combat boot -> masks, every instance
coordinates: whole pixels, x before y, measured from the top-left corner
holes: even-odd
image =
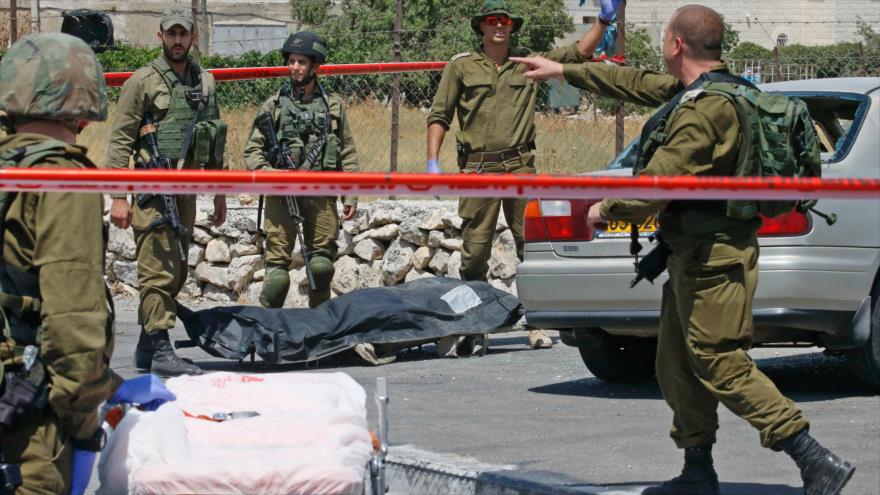
[[[144,370],[150,370],[152,362],[153,352],[153,348],[152,341],[143,328],[141,328],[134,354],[134,367]]]
[[[188,363],[179,357],[172,348],[167,330],[161,330],[150,334],[152,345],[154,350],[152,358],[152,364],[151,369],[152,373],[162,377],[171,377],[185,375],[200,375],[204,373],[198,366]]]
[[[820,445],[805,429],[800,432],[788,438],[777,443],[774,447],[789,454],[800,469],[803,482],[805,495],[837,495],[848,482],[854,473],[855,467]]]
[[[720,495],[720,489],[717,475],[714,469],[711,453],[712,445],[685,448],[685,464],[681,475],[665,482],[661,485],[648,488],[643,491],[643,495]]]

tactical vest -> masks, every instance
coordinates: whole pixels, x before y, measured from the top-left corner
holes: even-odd
[[[221,163],[226,141],[227,126],[220,118],[215,100],[216,96],[214,85],[210,83],[207,73],[195,63],[189,64],[190,80],[196,83],[192,86],[185,85],[164,61],[158,60],[151,62],[151,66],[164,81],[170,93],[170,102],[166,114],[158,124],[156,135],[160,155],[165,158],[199,164],[210,163]],[[145,143],[141,143],[141,147],[146,149]]]
[[[306,104],[293,98],[290,82],[281,89],[276,105],[279,111],[277,128],[277,139],[288,144],[295,162],[302,165],[302,170],[341,170],[340,142],[341,115],[331,110],[331,105],[323,88],[318,86],[316,97]]]
[[[775,94],[763,93],[747,80],[723,72],[706,72],[652,116],[643,128],[637,162],[633,170],[635,176],[647,166],[657,149],[667,141],[670,118],[680,105],[708,94],[722,96],[735,107],[742,137],[734,175],[740,177],[821,177],[818,141],[805,103],[795,98]],[[702,201],[697,204],[687,201],[673,201],[667,209],[671,211],[684,210],[692,206],[704,211],[713,210],[728,217],[745,220],[761,215],[772,217],[794,210],[810,208],[815,202],[790,201],[722,200],[718,201]]]

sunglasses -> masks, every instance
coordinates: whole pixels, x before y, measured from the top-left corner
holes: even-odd
[[[513,24],[513,20],[507,16],[492,15],[484,17],[484,22],[492,26],[498,25],[499,23],[504,26],[508,26]]]

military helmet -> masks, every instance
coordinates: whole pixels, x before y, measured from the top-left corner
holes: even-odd
[[[302,31],[289,36],[280,50],[286,62],[290,54],[296,53],[310,57],[318,63],[322,64],[326,62],[328,51],[327,46],[323,39],[316,33],[307,31]]]
[[[62,121],[77,120],[102,121],[107,118],[107,97],[103,69],[91,48],[81,39],[62,33],[37,33],[25,37],[16,42],[6,53],[0,62],[0,105],[10,116],[24,116],[33,119]]]

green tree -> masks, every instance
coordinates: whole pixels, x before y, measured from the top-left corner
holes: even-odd
[[[740,43],[738,46],[727,53],[726,58],[732,60],[744,60],[748,59],[757,60],[767,60],[773,57],[772,51],[754,43],[746,41],[747,42]]]
[[[732,25],[726,22],[722,15],[722,20],[724,27],[724,35],[722,41],[722,54],[726,54],[735,49],[740,44],[740,38],[739,31],[735,29]]]

